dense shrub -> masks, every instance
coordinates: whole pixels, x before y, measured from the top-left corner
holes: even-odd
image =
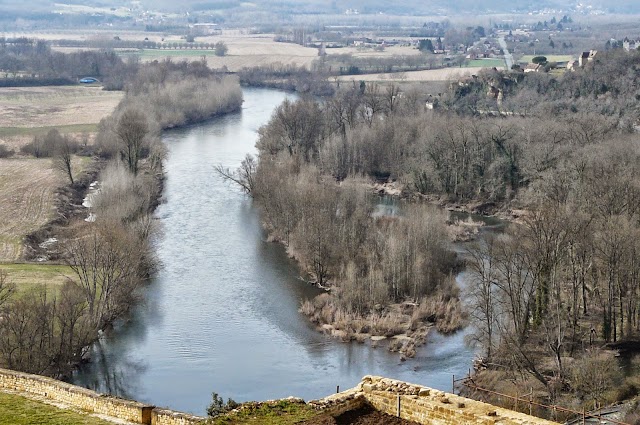
[[[14,153],[14,151],[10,149],[6,146],[4,144],[0,144],[0,158],[6,158],[11,157]]]
[[[68,136],[62,134],[56,129],[51,129],[45,136],[35,136],[33,141],[23,146],[21,150],[23,153],[31,155],[37,158],[48,158],[54,156],[63,149],[68,149],[73,153],[77,152],[80,148],[79,144],[74,140]]]

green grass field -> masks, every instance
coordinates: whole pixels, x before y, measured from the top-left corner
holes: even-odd
[[[73,124],[69,125],[54,126],[32,127],[0,127],[0,137],[24,136],[25,135],[32,136],[41,135],[45,135],[52,129],[56,129],[62,133],[90,133],[97,132],[97,124]]]
[[[270,404],[262,404],[258,407],[241,409],[239,413],[220,416],[205,422],[210,425],[242,425],[246,424],[261,425],[292,425],[309,419],[318,415],[317,411],[305,404],[293,403],[283,400]]]
[[[471,60],[465,63],[464,67],[484,67],[491,68],[495,67],[499,69],[506,67],[504,59],[477,59],[475,60]]]
[[[91,416],[52,406],[25,398],[17,395],[0,393],[0,425],[113,425],[112,423]]]
[[[57,265],[21,263],[14,263],[12,264],[0,264],[0,270],[6,271],[8,276],[9,281],[15,283],[17,288],[17,296],[38,288],[46,287],[48,291],[56,292],[69,278],[74,278],[75,274],[67,265]]]

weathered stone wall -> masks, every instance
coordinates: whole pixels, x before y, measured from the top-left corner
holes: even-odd
[[[205,418],[165,409],[155,408],[152,412],[150,425],[193,425],[201,423]]]
[[[385,413],[411,420],[426,425],[554,425],[555,423],[542,419],[440,391],[391,379],[366,375],[355,388],[308,403],[318,410],[331,415],[338,415],[347,411],[356,409],[367,403]],[[0,369],[0,390],[5,389],[42,397],[90,412],[109,416],[130,422],[148,425],[197,425],[206,419],[204,418],[105,395],[49,378],[4,369]]]
[[[360,388],[356,387],[336,394],[331,395],[322,399],[310,401],[308,404],[315,408],[317,410],[333,416],[337,416],[348,411],[358,409],[367,403],[367,402]]]
[[[97,393],[93,391],[49,378],[0,368],[0,390],[5,389],[27,394],[32,394],[79,409],[94,413],[108,416],[130,422],[149,425],[193,425],[202,422],[204,418],[157,408],[153,406],[137,402]]]
[[[366,376],[356,389],[362,392],[363,396],[374,408],[385,413],[427,425],[491,425],[495,424],[506,425],[552,425],[556,423],[474,400],[436,390],[391,379],[371,376]]]
[[[131,422],[145,424],[150,424],[152,407],[141,403],[99,394],[90,390],[45,377],[8,370],[0,369],[0,388],[37,395],[87,411],[119,418]]]

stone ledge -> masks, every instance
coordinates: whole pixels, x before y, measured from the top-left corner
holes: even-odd
[[[165,409],[155,408],[152,412],[150,425],[192,425],[199,424],[206,420],[206,418],[201,417],[181,412]]]
[[[201,423],[205,418],[165,409],[158,409],[154,406],[109,395],[101,394],[94,391],[50,378],[6,369],[0,369],[0,390],[13,391],[25,396],[31,396],[60,404],[66,405],[72,408],[130,423],[162,425],[191,425]]]
[[[309,401],[309,405],[318,411],[332,415],[337,415],[370,404],[381,412],[411,420],[427,425],[489,424],[514,425],[557,425],[556,423],[467,398],[422,386],[392,379],[374,376],[365,376],[356,387],[318,400]],[[0,368],[0,389],[19,392],[41,397],[86,411],[140,424],[151,425],[193,425],[202,423],[206,418],[201,417],[102,394],[83,388],[49,378]],[[291,397],[285,401],[303,403],[301,399]],[[278,401],[256,402],[252,406],[280,402]]]

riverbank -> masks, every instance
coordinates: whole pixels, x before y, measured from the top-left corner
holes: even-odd
[[[455,202],[442,196],[428,195],[422,194],[414,190],[408,190],[406,186],[399,182],[393,181],[391,182],[374,182],[368,185],[373,192],[381,196],[389,196],[398,199],[419,199],[440,207],[450,212],[463,213],[471,215],[476,215],[511,222],[520,223],[529,213],[526,209],[520,208],[513,208],[507,205],[483,200],[472,199],[465,202]],[[464,226],[464,222],[459,224]],[[474,223],[482,224],[476,221]]]
[[[300,310],[316,327],[318,331],[345,342],[355,341],[361,343],[369,342],[371,346],[386,345],[390,351],[400,353],[402,361],[415,356],[417,348],[425,344],[429,332],[436,331],[446,335],[460,330],[466,325],[467,315],[457,298],[441,295],[423,300],[418,303],[408,301],[381,306],[366,314],[355,314],[339,308],[330,293],[302,303]],[[473,219],[472,214],[507,221],[517,222],[527,212],[522,210],[515,211],[504,208],[500,209],[494,204],[489,204],[476,201],[463,204],[443,201],[435,198],[408,191],[402,184],[395,182],[382,183],[376,182],[361,182],[362,186],[376,195],[389,197],[397,200],[412,199],[429,203],[451,212],[467,214],[467,218],[449,217],[446,222],[450,241],[454,243],[471,242],[478,237],[480,229],[485,225],[484,221]],[[289,245],[287,253],[301,265],[300,259],[295,251]],[[395,211],[395,206],[390,210]]]
[[[441,297],[426,299],[419,304],[408,302],[392,304],[364,315],[347,312],[339,308],[329,294],[323,294],[311,300],[303,301],[300,311],[316,326],[318,331],[345,342],[355,341],[359,343],[368,342],[374,348],[385,344],[389,351],[400,353],[400,361],[415,357],[418,348],[426,343],[429,332],[434,330],[446,335],[458,331],[463,327],[466,316],[460,309],[459,300],[453,298],[446,300]]]
[[[55,211],[47,222],[24,238],[24,260],[35,263],[65,264],[69,274],[63,284],[53,287],[33,285],[28,292],[16,287],[11,273],[1,270],[0,299],[4,319],[0,324],[0,334],[7,345],[0,354],[0,364],[15,369],[58,377],[70,377],[74,369],[87,359],[87,351],[114,322],[124,320],[143,299],[142,290],[159,267],[151,241],[157,232],[151,216],[160,202],[164,181],[163,161],[166,149],[158,140],[160,130],[201,121],[240,109],[242,102],[242,94],[237,80],[212,76],[208,78],[179,78],[185,71],[168,69],[163,82],[145,85],[129,90],[112,114],[101,121],[94,143],[85,142],[82,148],[83,155],[94,155],[85,161],[82,173],[75,173],[75,163],[78,141],[49,132],[44,139],[35,141],[47,148],[54,165],[67,158],[65,171],[70,181],[55,190]],[[88,189],[99,183],[90,203],[84,202]],[[25,326],[34,336],[27,341],[22,333],[15,331]],[[148,70],[141,67],[138,72],[144,75]],[[65,152],[58,144],[68,147]],[[52,326],[38,326],[48,322]],[[181,96],[173,95],[177,89]]]
[[[283,244],[291,258],[295,259],[303,273],[303,279],[329,292],[304,303],[300,310],[327,333],[344,340],[364,340],[371,337],[396,337],[389,349],[402,352],[405,358],[415,356],[415,347],[426,341],[428,326],[434,324],[441,332],[451,333],[462,328],[465,318],[460,302],[458,289],[453,277],[460,265],[449,245],[450,236],[446,226],[448,215],[424,202],[407,205],[402,215],[395,216],[376,212],[369,188],[359,179],[338,180],[310,162],[312,156],[307,147],[282,147],[282,132],[300,119],[319,120],[319,105],[309,100],[285,102],[274,113],[270,122],[261,129],[258,144],[260,159],[255,170],[246,177],[251,179],[251,194],[259,207],[269,239]]]
[[[218,164],[235,170],[248,152],[255,153],[256,131],[268,121],[274,110],[290,94],[266,89],[245,89],[242,111],[196,125],[163,133],[163,142],[170,150],[163,167],[166,175],[164,197],[154,216],[163,233],[153,243],[162,267],[143,291],[144,301],[133,310],[130,320],[118,324],[91,349],[92,362],[82,365],[72,378],[74,383],[94,389],[202,415],[213,391],[238,401],[282,398],[293,394],[308,399],[318,398],[336,389],[353,387],[365,373],[390,376],[443,389],[450,387],[451,375],[462,375],[472,363],[475,352],[464,344],[465,330],[445,337],[434,331],[427,335],[429,343],[417,352],[415,361],[399,362],[400,354],[388,352],[383,341],[375,350],[368,344],[346,344],[322,334],[298,311],[301,301],[319,295],[322,291],[299,280],[301,272],[279,244],[269,243],[260,224],[263,218],[251,200],[221,179],[212,177],[212,166]]]

